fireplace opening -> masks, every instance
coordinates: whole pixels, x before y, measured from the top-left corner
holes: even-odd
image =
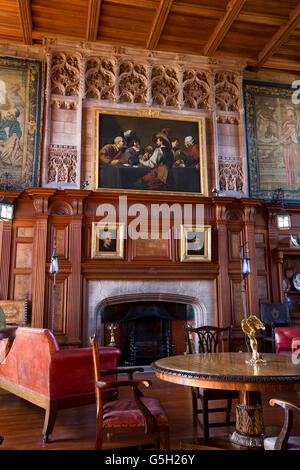
[[[102,323],[104,326],[105,345],[115,345],[120,348],[121,352],[120,365],[148,365],[160,358],[178,354],[183,354],[186,349],[183,326],[188,321],[194,321],[194,311],[191,305],[171,302],[133,302],[107,306],[103,309],[102,316]]]

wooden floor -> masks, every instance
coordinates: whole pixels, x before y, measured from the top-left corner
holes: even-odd
[[[90,450],[94,449],[95,429],[95,405],[91,405],[59,411],[53,434],[51,435],[52,441],[48,444],[42,443],[42,431],[44,416],[43,410],[10,394],[6,393],[0,395],[0,435],[4,435],[4,441],[0,449],[13,450]],[[154,374],[143,374],[143,378],[152,380],[152,388],[146,390],[145,395],[159,397],[168,414],[170,423],[170,437],[171,449],[176,450],[180,448],[180,442],[181,438],[202,437],[201,429],[192,427],[190,391],[188,387],[163,382],[156,378]],[[281,426],[283,419],[283,411],[279,408],[271,408],[268,404],[268,400],[273,397],[281,397],[293,402],[297,401],[296,392],[280,393],[269,395],[263,393],[264,417],[266,426]],[[134,445],[135,441],[127,438],[122,440],[118,436],[117,440],[112,439],[105,444],[107,449],[118,448],[116,447]],[[234,428],[215,428],[211,430],[211,436],[228,434]],[[300,417],[295,417],[293,434],[300,434]],[[221,416],[213,415],[213,419],[217,421]]]

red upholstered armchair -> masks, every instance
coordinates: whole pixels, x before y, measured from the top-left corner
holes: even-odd
[[[300,337],[300,327],[278,327],[274,329],[275,335],[275,339],[276,353],[283,354],[291,354],[292,352],[292,340]]]
[[[46,413],[43,431],[44,441],[48,443],[48,436],[52,433],[57,411],[60,409],[82,405],[95,402],[95,391],[92,348],[83,348],[60,350],[56,340],[49,329],[23,328],[19,327],[16,332],[15,340],[8,355],[5,360],[0,366],[0,387],[45,409]],[[117,366],[117,362],[120,352],[116,347],[100,347],[99,351],[104,369],[113,369]],[[107,382],[115,380],[115,375],[106,377]],[[0,355],[1,348],[5,348],[5,340],[1,340],[0,345]],[[110,397],[113,392],[110,390]]]

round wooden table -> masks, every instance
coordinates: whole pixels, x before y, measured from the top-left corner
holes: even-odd
[[[236,431],[230,436],[230,440],[234,445],[252,448],[262,448],[265,436],[260,392],[296,391],[300,389],[300,365],[293,364],[291,355],[264,354],[263,358],[268,362],[254,365],[246,364],[246,360],[251,358],[251,353],[228,353],[213,353],[173,356],[161,359],[150,365],[159,379],[174,383],[196,387],[239,391],[239,402],[236,407]]]

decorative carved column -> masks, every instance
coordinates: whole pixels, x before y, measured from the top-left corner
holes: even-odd
[[[51,128],[51,85],[51,71],[52,53],[46,49],[46,79],[45,98],[44,119],[44,123],[42,155],[42,166],[41,164],[42,172],[41,178],[42,180],[42,185],[44,186],[48,183],[47,167],[48,153],[47,151],[50,140]]]
[[[65,193],[73,208],[73,214],[71,223],[70,244],[70,259],[72,268],[71,281],[71,286],[68,298],[69,298],[69,305],[67,319],[68,344],[79,344],[81,341],[82,333],[81,326],[82,322],[81,307],[82,302],[81,291],[81,257],[82,235],[83,204],[83,200],[90,194],[90,191],[65,190]]]
[[[8,299],[9,276],[10,264],[11,243],[12,221],[0,221],[0,267],[1,265],[0,274],[0,299]],[[20,192],[15,192],[11,191],[8,193],[6,193],[6,198],[12,202],[17,198]],[[3,196],[3,192],[0,196],[1,199]]]
[[[223,248],[228,246],[227,233],[227,222],[225,217],[227,206],[230,201],[223,198],[221,200],[215,197],[216,207],[216,225],[218,237],[218,254],[219,274],[217,280],[218,306],[218,325],[226,325],[231,324],[231,314],[230,307],[231,303],[230,294],[230,286],[228,274],[228,250]]]
[[[249,257],[251,261],[251,268],[252,274],[247,277],[247,282],[248,304],[249,314],[259,315],[258,287],[257,282],[257,271],[256,254],[255,231],[255,223],[256,207],[262,204],[262,200],[244,199],[240,201],[244,207],[244,242],[248,243],[248,251]]]
[[[47,233],[48,209],[48,198],[55,193],[55,189],[37,188],[31,188],[25,191],[33,198],[33,204],[35,212],[35,232],[34,241],[33,264],[32,295],[32,317],[31,326],[34,327],[40,328],[44,327],[44,309],[45,287],[45,275],[46,255]]]
[[[11,237],[12,221],[2,221],[0,224],[0,263],[1,267],[0,274],[0,299],[8,299],[9,270],[10,255],[11,241]]]

